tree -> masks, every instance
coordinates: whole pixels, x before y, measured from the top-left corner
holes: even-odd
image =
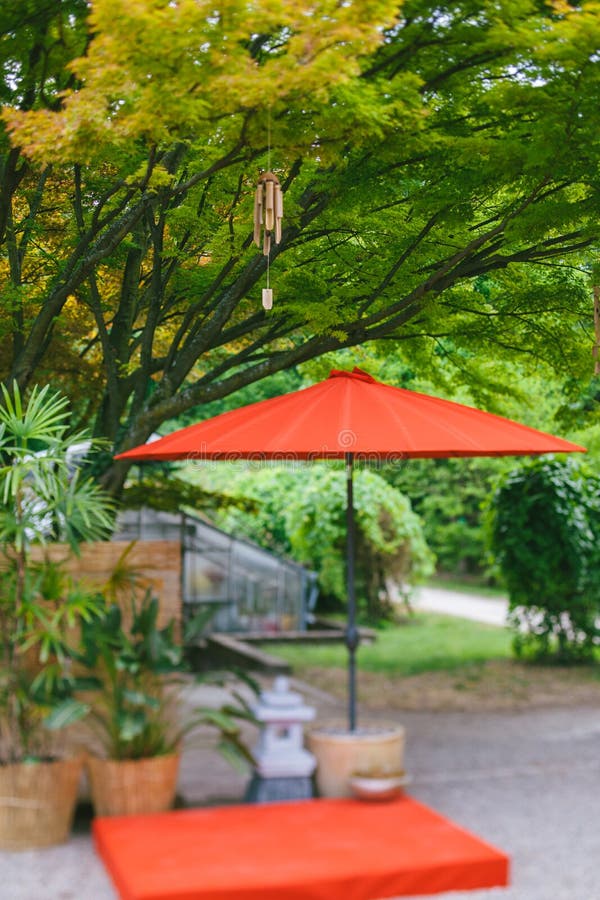
[[[450,459],[410,460],[408,464],[392,467],[382,473],[386,479],[409,498],[414,510],[422,519],[425,538],[435,555],[439,569],[447,573],[474,575],[485,574],[487,562],[487,548],[482,508],[488,500],[499,472],[507,466],[506,460],[489,459]]]
[[[534,1],[441,4],[410,0],[401,5],[365,0],[344,4],[320,0],[310,14],[293,2],[227,3],[218,10],[195,0],[168,3],[96,0],[86,21],[86,4],[71,0],[48,7],[40,0],[15,7],[1,3],[4,119],[12,141],[5,144],[0,222],[6,250],[2,337],[6,375],[25,387],[34,376],[58,374],[80,400],[81,413],[95,416],[95,432],[124,448],[141,442],[170,418],[330,351],[374,340],[409,347],[411,355],[480,353],[537,355],[576,377],[582,374],[582,328],[592,330],[588,285],[577,269],[582,251],[595,244],[598,228],[598,139],[595,127],[600,77],[593,58],[600,36],[598,4]],[[265,164],[268,109],[274,138],[273,163],[283,178],[287,213],[282,241],[271,257],[277,304],[268,316],[257,302],[267,260],[252,247],[250,229],[253,183]],[[127,472],[124,463],[108,467],[103,482],[118,493]]]

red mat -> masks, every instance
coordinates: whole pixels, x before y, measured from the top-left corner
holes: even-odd
[[[96,846],[123,900],[365,900],[499,886],[508,884],[508,857],[408,796],[394,801],[380,803],[349,800],[320,800],[188,810],[153,815],[95,819],[94,826]]]

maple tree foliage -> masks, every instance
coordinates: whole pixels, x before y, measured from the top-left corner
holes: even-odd
[[[573,374],[582,371],[582,338],[592,326],[587,284],[577,268],[598,237],[598,141],[600,4],[503,0],[484,3],[370,0],[316,0],[310,6],[288,0],[209,4],[200,0],[93,0],[28,0],[16,5],[0,0],[0,86],[5,132],[1,138],[0,184],[1,376],[25,387],[37,379],[58,379],[77,400],[81,415],[93,418],[95,433],[124,448],[140,443],[170,418],[324,353],[370,341],[393,341],[425,364],[434,347],[457,358],[534,354]],[[270,265],[276,305],[268,314],[260,306],[267,261],[252,243],[252,204],[256,178],[268,166],[267,135],[270,126],[273,146],[269,159],[285,190],[283,241],[273,250]],[[117,493],[127,472],[124,464],[109,466],[104,482]]]

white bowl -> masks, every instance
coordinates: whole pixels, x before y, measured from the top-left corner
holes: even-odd
[[[403,787],[411,780],[407,774],[399,775],[364,776],[360,775],[352,776],[350,780],[350,786],[353,794],[356,798],[366,800],[388,800],[398,796],[402,793]]]

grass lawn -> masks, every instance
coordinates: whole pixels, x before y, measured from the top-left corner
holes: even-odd
[[[359,647],[359,664],[362,671],[384,674],[390,676],[398,675],[405,676],[434,671],[449,671],[495,659],[505,659],[511,657],[511,635],[506,629],[489,626],[449,616],[420,613],[404,624],[378,631],[376,643]],[[308,669],[343,668],[346,664],[346,648],[341,644],[321,644],[309,645],[269,644],[269,651],[289,661],[296,675],[301,677]]]
[[[600,683],[597,666],[538,666],[513,660],[511,652],[511,634],[508,630],[444,615],[419,613],[406,624],[380,631],[374,644],[360,646],[358,653],[358,694],[361,708],[390,715],[408,710],[481,711],[581,705],[600,708]],[[347,695],[347,653],[343,644],[268,644],[268,650],[291,662],[295,676],[336,698],[343,710]]]

